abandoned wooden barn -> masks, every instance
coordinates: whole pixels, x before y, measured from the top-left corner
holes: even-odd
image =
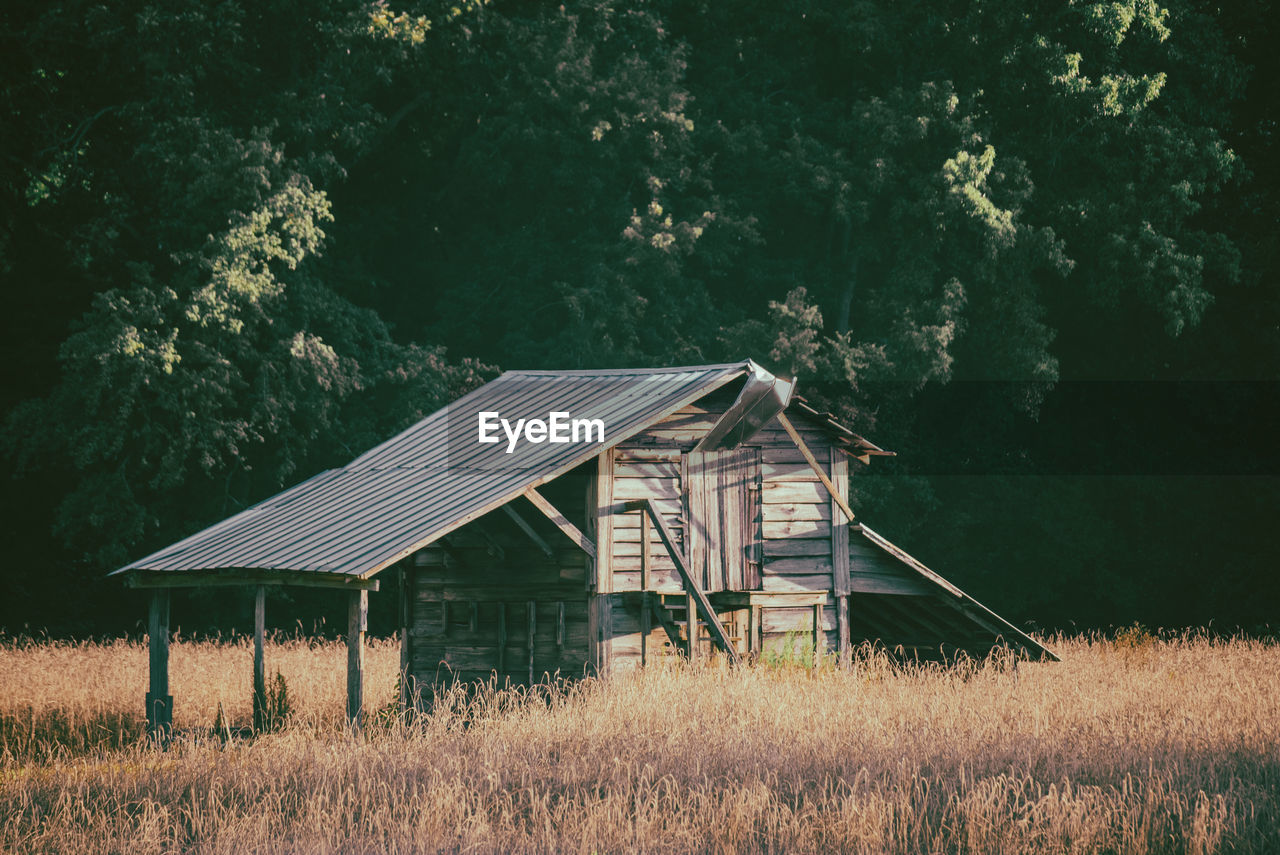
[[[349,715],[360,720],[366,601],[381,572],[393,567],[400,577],[403,688],[427,692],[443,683],[497,678],[517,684],[560,676],[616,673],[674,654],[697,657],[716,649],[733,661],[799,642],[846,660],[853,645],[871,641],[910,656],[934,658],[963,650],[980,656],[1001,643],[1036,657],[1053,657],[1042,645],[857,520],[848,505],[850,461],[863,465],[886,452],[794,396],[794,383],[747,361],[735,364],[636,370],[508,372],[340,468],[327,471],[118,571],[131,585],[154,589],[151,609],[152,669],[147,714],[155,727],[164,727],[173,713],[167,673],[168,589],[196,585],[257,586],[255,686],[263,685],[262,631],[265,585],[314,585],[349,591]]]

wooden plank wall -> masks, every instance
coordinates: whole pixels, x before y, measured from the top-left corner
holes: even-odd
[[[915,572],[870,542],[858,532],[851,532],[849,545],[850,591],[857,594],[881,594],[925,596],[934,593],[934,587],[920,578]]]
[[[750,441],[760,454],[760,515],[751,534],[762,542],[763,563],[757,585],[748,583],[748,588],[779,593],[828,592],[833,591],[832,499],[781,426],[775,420]],[[689,451],[733,401],[733,394],[720,393],[681,410],[615,449],[613,501],[655,497],[683,546],[691,526]],[[612,605],[614,666],[623,668],[639,663],[643,651],[660,649],[667,635],[655,626],[641,645],[642,619],[637,598],[617,597]],[[613,592],[640,591],[640,519],[637,513],[615,515],[611,556]],[[780,644],[789,634],[811,640],[815,611],[807,607],[771,607],[761,610],[762,643],[767,647]],[[652,590],[674,594],[682,591],[681,581],[657,539],[649,547]],[[827,434],[797,418],[795,426],[820,460],[831,460],[831,442]],[[832,596],[820,616],[820,638],[827,651],[835,651],[838,643],[836,601]],[[745,636],[747,613],[724,615],[723,620],[741,625]]]
[[[767,592],[833,592],[832,498],[784,430],[775,419],[751,440],[762,448],[763,566],[762,589]],[[765,649],[779,649],[788,635],[805,640],[811,639],[815,615],[812,607],[772,607],[761,610],[762,643]],[[792,422],[818,461],[830,461],[832,443],[828,435],[796,417]],[[834,652],[838,645],[836,602],[832,595],[820,612],[818,638],[826,653]],[[828,468],[828,477],[836,474]]]
[[[426,698],[434,685],[463,681],[488,681],[495,673],[500,683],[526,684],[557,672],[566,677],[583,676],[588,664],[588,556],[530,504],[520,498],[511,505],[553,550],[551,559],[500,508],[415,554],[405,568],[408,598],[406,666]],[[576,470],[540,490],[568,518],[585,522],[586,486],[584,474]]]

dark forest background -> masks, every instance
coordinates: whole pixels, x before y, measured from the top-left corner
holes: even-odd
[[[752,359],[801,376],[801,391],[898,455],[857,472],[853,497],[867,521],[1014,621],[1071,629],[1126,624],[1262,629],[1280,620],[1280,430],[1280,227],[1277,30],[1270,2],[847,2],[425,2],[152,0],[148,2],[6,4],[0,15],[0,409],[5,413],[0,624],[10,632],[108,633],[134,630],[143,607],[105,572],[359,452],[503,369],[667,365]],[[196,629],[226,610],[212,600],[185,618]]]

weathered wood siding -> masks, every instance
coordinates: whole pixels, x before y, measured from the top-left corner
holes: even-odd
[[[425,698],[435,687],[458,681],[487,681],[496,675],[499,683],[526,684],[542,680],[547,675],[582,676],[589,660],[588,627],[588,556],[525,500],[517,500],[511,505],[553,551],[549,558],[500,508],[417,553],[405,569],[407,644],[402,660]],[[595,472],[592,464],[589,473],[576,471],[544,487],[541,492],[569,519],[586,525],[587,478]]]
[[[909,595],[923,596],[932,593],[932,587],[909,568],[877,547],[855,531],[851,533],[849,547],[850,589],[851,593]]]
[[[797,594],[833,591],[833,543],[847,544],[832,527],[833,502],[827,491],[776,419],[741,448],[707,454],[689,452],[732,402],[734,395],[725,391],[683,409],[616,448],[612,461],[614,502],[646,498],[656,499],[706,592],[742,590]],[[612,668],[632,667],[667,640],[667,633],[654,621],[646,625],[640,598],[615,596],[612,601]],[[613,516],[611,555],[613,592],[641,591],[640,514],[633,512]],[[788,636],[813,642],[814,608],[768,606],[760,610],[761,642],[765,648],[779,646]],[[655,536],[649,546],[650,590],[677,595],[684,589],[670,559]],[[837,600],[831,595],[819,616],[819,644],[833,652],[838,645]],[[819,461],[833,460],[832,444],[827,434],[798,418],[795,426]],[[747,653],[749,610],[739,609],[719,615],[742,652]],[[835,478],[843,460],[827,472]],[[716,545],[716,531],[725,542]]]

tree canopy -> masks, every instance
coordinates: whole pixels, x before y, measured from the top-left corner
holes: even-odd
[[[1253,454],[1253,433],[1232,434],[1227,415],[1275,405],[1278,304],[1274,227],[1274,87],[1266,89],[1268,2],[1225,14],[1199,2],[842,2],[446,3],[142,0],[108,6],[66,0],[0,11],[5,48],[0,65],[0,273],[6,288],[6,436],[15,584],[35,602],[351,456],[504,368],[643,366],[755,358],[800,375],[808,393],[902,456],[855,479],[856,499],[870,516],[910,533],[939,568],[1046,622],[1259,620],[1236,596],[1255,583],[1257,526],[1276,497],[1274,456]],[[1220,555],[1227,581],[1204,595],[1177,532],[1207,507],[1231,507],[1241,545]],[[1240,460],[1187,472],[1174,462],[1226,436]],[[1192,586],[1144,611],[1142,591],[1168,576]],[[1081,592],[1110,573],[1124,576],[1102,605]],[[1183,379],[1264,381],[1224,387],[1159,386]],[[1112,423],[1089,433],[1099,405],[1111,407]],[[1165,510],[1171,492],[1189,499],[1183,510]],[[1152,413],[1189,418],[1174,430]]]

